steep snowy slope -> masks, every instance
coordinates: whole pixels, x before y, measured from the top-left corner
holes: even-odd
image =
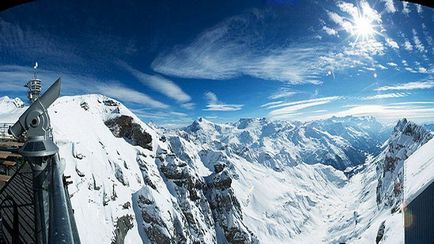
[[[167,130],[143,123],[123,105],[112,99],[98,95],[61,97],[50,109],[55,139],[60,148],[60,157],[66,161],[65,174],[72,176],[73,184],[68,187],[82,243],[228,243],[338,243],[373,243],[378,238],[385,243],[402,243],[402,215],[398,209],[392,210],[402,196],[394,197],[392,206],[388,203],[396,182],[401,182],[402,162],[431,138],[421,127],[405,120],[400,121],[385,144],[387,129],[371,118],[344,117],[306,123],[269,121],[265,119],[245,119],[229,124],[216,124],[201,118],[183,130]],[[25,108],[17,108],[10,99],[4,99],[0,106],[0,122],[7,118],[13,122]],[[385,171],[390,159],[396,159],[394,169]],[[381,198],[377,203],[377,188]],[[342,171],[347,166],[354,166]]]
[[[434,157],[434,153],[428,152],[433,136],[423,127],[402,118],[396,125],[390,137],[384,145],[383,151],[375,158],[368,160],[366,167],[351,178],[344,189],[343,195],[348,197],[344,206],[340,208],[339,220],[332,224],[330,230],[330,241],[358,243],[371,243],[375,241],[383,243],[404,243],[404,232],[402,208],[403,198],[403,186],[407,189],[420,189],[422,185],[427,183],[427,177],[418,179],[411,183],[414,187],[403,184],[403,171],[405,166],[409,174],[418,172],[418,174],[428,176],[432,174],[428,168],[432,167],[430,159]]]
[[[371,173],[365,182],[364,177],[355,177],[349,181],[343,172],[326,165],[336,154],[340,154],[348,165],[364,164],[359,161],[366,157],[368,162],[353,171],[361,171],[372,163],[372,157],[368,154],[374,154],[380,150],[383,127],[372,118],[361,118],[345,117],[307,123],[293,122],[271,122],[264,119],[243,119],[233,124],[215,124],[204,119],[197,120],[190,126],[170,137],[185,142],[173,146],[175,153],[194,155],[193,165],[201,161],[205,165],[222,164],[233,173],[235,194],[243,205],[246,224],[258,237],[261,242],[269,242],[286,243],[290,240],[297,243],[313,243],[347,241],[359,236],[365,231],[370,224],[367,218],[361,226],[365,226],[353,234],[354,212],[359,207],[358,200],[366,183],[375,187],[378,177],[376,171],[364,170]],[[364,207],[371,211],[376,209],[375,189]],[[376,231],[365,240],[375,241]],[[197,153],[188,148],[195,148]],[[321,153],[328,150],[328,154]]]
[[[172,152],[170,146],[157,130],[146,125],[120,103],[101,95],[86,95],[88,96],[61,97],[49,110],[52,122],[55,141],[59,145],[61,158],[66,162],[65,174],[72,177],[73,184],[69,186],[72,204],[82,243],[177,243],[181,242],[194,243],[212,243],[218,240],[222,243],[228,241],[255,242],[255,237],[243,224],[241,210],[231,188],[231,184],[226,182],[225,174],[204,170],[208,180],[196,173],[198,166],[192,167],[176,157]],[[0,120],[15,121],[26,108],[17,108],[10,99],[5,98],[0,109]]]
[[[407,159],[404,166],[404,173],[405,177],[404,182],[404,202],[406,206],[409,203],[419,194],[429,186],[434,180],[434,151],[433,153],[434,145],[434,139],[432,139],[422,146]]]
[[[322,223],[321,217],[325,217],[326,213],[322,211],[323,202],[330,204],[339,199],[338,190],[343,187],[346,179],[343,172],[336,170],[330,166],[320,165],[309,165],[301,163],[296,165],[286,166],[285,170],[276,170],[254,161],[249,161],[233,152],[228,146],[217,150],[206,144],[195,144],[189,134],[181,132],[180,136],[170,135],[169,140],[178,142],[172,144],[175,154],[186,157],[191,164],[197,164],[201,162],[209,168],[226,169],[231,178],[236,198],[238,199],[244,214],[244,220],[249,229],[255,234],[262,243],[267,243],[271,242],[284,243],[299,237],[303,234],[305,239],[300,239],[300,242],[306,242],[316,243],[321,241],[326,232],[315,235],[311,235],[318,225],[318,221]]]
[[[145,242],[166,243],[193,242],[212,243],[220,239],[224,240],[253,242],[255,238],[243,224],[241,210],[232,202],[224,203],[224,211],[219,218],[213,211],[220,199],[209,202],[208,198],[221,195],[235,198],[230,193],[231,185],[221,185],[217,176],[207,181],[197,173],[196,167],[187,164],[172,153],[170,145],[156,130],[143,123],[120,103],[102,96],[91,95],[78,97],[62,97],[51,107],[50,112],[54,128],[54,137],[61,150],[60,155],[67,163],[65,174],[71,175],[74,183],[70,188],[71,198],[81,239],[85,243],[136,243]],[[217,189],[210,191],[211,184]],[[207,176],[212,174],[208,171]]]

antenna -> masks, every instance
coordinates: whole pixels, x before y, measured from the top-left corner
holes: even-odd
[[[33,79],[29,80],[26,84],[25,87],[29,88],[28,89],[27,96],[29,100],[30,105],[31,104],[36,101],[39,97],[41,92],[42,87],[41,83],[43,82],[41,80],[37,78],[37,73],[38,63],[36,62],[33,68],[34,72],[33,75]]]
[[[33,68],[34,70],[34,74],[33,79],[37,79],[37,72],[38,64],[36,61],[35,64]]]

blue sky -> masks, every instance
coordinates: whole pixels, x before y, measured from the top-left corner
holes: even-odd
[[[25,97],[23,84],[32,76],[32,66],[36,60],[39,64],[39,77],[48,85],[60,75],[63,79],[63,95],[99,93],[118,99],[135,112],[144,120],[166,125],[184,125],[201,116],[217,122],[234,121],[242,117],[264,117],[281,120],[308,120],[347,115],[372,115],[385,122],[393,122],[403,116],[422,123],[434,122],[434,44],[434,11],[426,7],[394,0],[358,1],[306,1],[288,0],[232,1],[112,1],[97,3],[93,1],[46,1],[42,0],[10,9],[0,14],[0,95]]]

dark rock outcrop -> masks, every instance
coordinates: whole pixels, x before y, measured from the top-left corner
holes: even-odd
[[[222,229],[226,239],[230,243],[256,243],[259,241],[256,237],[247,227],[243,222],[243,217],[241,207],[239,202],[235,196],[235,194],[231,186],[232,184],[232,180],[228,169],[224,169],[218,173],[214,173],[206,178],[208,187],[207,195],[208,201],[211,207],[214,219],[217,225]]]
[[[118,219],[117,220],[114,232],[114,240],[113,238],[112,244],[123,244],[124,242],[124,240],[128,231],[134,227],[133,220],[134,220],[133,216],[129,215],[124,215],[126,216],[123,216]]]
[[[119,138],[123,138],[133,145],[136,145],[146,149],[152,150],[152,136],[142,129],[140,125],[134,122],[132,117],[122,115],[112,119],[106,120],[105,125],[112,131],[113,135]]]
[[[187,164],[172,153],[169,153],[165,150],[160,150],[161,153],[156,160],[161,172],[166,179],[168,184],[172,185],[173,193],[177,200],[177,203],[182,213],[182,217],[179,221],[178,225],[184,227],[177,228],[176,239],[181,240],[187,239],[194,243],[201,243],[205,242],[205,236],[209,229],[214,227],[214,223],[211,210],[204,193],[206,185],[202,178],[197,175],[194,170],[190,168]]]
[[[399,121],[395,127],[387,143],[387,146],[383,152],[377,167],[379,177],[377,187],[377,204],[387,207],[391,207],[393,212],[398,211],[400,205],[402,201],[403,183],[404,177],[403,175],[404,161],[420,147],[433,138],[433,135],[423,127],[411,122],[404,118]]]
[[[385,221],[383,221],[380,226],[378,230],[376,238],[376,242],[377,244],[380,243],[380,242],[382,239],[384,235],[385,227]]]

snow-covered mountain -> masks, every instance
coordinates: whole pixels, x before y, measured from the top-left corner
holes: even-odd
[[[309,164],[319,163],[332,166],[341,170],[347,167],[362,164],[369,154],[378,154],[382,143],[387,139],[388,129],[371,117],[353,117],[349,116],[341,118],[334,117],[330,119],[305,123],[281,121],[269,121],[265,118],[257,119],[241,119],[237,122],[230,124],[216,124],[201,118],[183,130],[188,134],[199,144],[206,144],[217,150],[223,147],[228,148],[232,153],[244,158],[278,170],[285,166],[295,165],[301,162]]]
[[[399,210],[392,213],[390,204],[384,204],[390,200],[390,186],[401,180],[402,165],[404,160],[431,137],[420,127],[405,120],[400,121],[387,141],[391,131],[371,117],[345,117],[304,123],[296,122],[269,121],[265,119],[242,119],[235,123],[217,124],[200,118],[187,127],[179,130],[168,130],[144,123],[123,105],[115,100],[99,95],[61,97],[49,110],[56,142],[60,148],[60,156],[66,163],[65,174],[71,176],[73,183],[68,187],[82,243],[312,243],[334,243],[341,242],[362,243],[373,242],[377,239],[387,243],[402,243],[402,216]],[[0,104],[0,121],[13,122],[25,110],[5,97]],[[387,166],[389,158],[397,158],[393,171]]]

